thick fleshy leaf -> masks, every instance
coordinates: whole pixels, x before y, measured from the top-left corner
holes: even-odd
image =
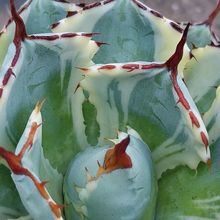
[[[103,216],[107,220],[117,219],[138,220],[150,220],[155,219],[155,212],[157,189],[157,181],[154,167],[149,148],[140,138],[133,135],[134,131],[130,128],[128,133],[119,132],[118,138],[114,147],[107,146],[96,148],[90,147],[76,156],[72,162],[66,175],[64,187],[64,193],[65,199],[68,205],[65,209],[66,219],[69,220],[91,219],[102,220]]]
[[[215,46],[206,46],[205,48],[201,48],[192,50],[193,57],[190,60],[185,67],[184,72],[184,80],[198,108],[201,113],[205,113],[210,107],[215,97],[216,88],[220,83],[219,65],[220,53],[220,48]]]
[[[0,80],[2,85],[0,89],[1,96],[0,101],[0,120],[5,125],[0,127],[0,142],[1,146],[5,146],[9,149],[16,145],[21,135],[32,108],[37,101],[46,98],[47,101],[43,110],[43,116],[46,121],[44,129],[43,143],[45,146],[45,153],[52,164],[59,168],[67,166],[68,162],[68,158],[71,159],[72,153],[77,152],[77,146],[72,125],[73,121],[71,110],[71,99],[78,82],[82,77],[80,71],[74,66],[86,66],[91,65],[91,58],[99,46],[96,42],[90,40],[92,34],[77,34],[68,33],[64,34],[58,34],[31,36],[24,40],[21,44],[22,50],[16,47],[14,43],[11,45],[0,74]],[[65,157],[65,162],[61,159]],[[16,64],[14,62],[16,56]],[[55,138],[59,135],[59,139]]]
[[[210,145],[212,160],[212,164],[210,169],[207,167],[201,164],[196,171],[191,171],[183,167],[165,173],[159,182],[159,190],[157,218],[162,220],[178,219],[201,220],[205,219],[210,220],[215,219],[219,219],[220,215],[220,190],[219,186],[220,182],[220,173],[219,169],[220,165],[220,152],[219,147],[220,141],[219,134],[220,116],[219,112],[220,100],[220,91],[218,87],[216,98],[208,112],[203,117],[208,130],[210,139],[212,144]]]
[[[220,10],[220,1],[218,1],[218,3],[216,6],[205,21],[200,22],[196,23],[192,23],[191,27],[189,28],[189,32],[187,38],[187,44],[190,49],[197,48],[205,47],[208,45],[214,44],[217,45],[219,41],[218,37],[212,29],[212,27],[213,23],[217,16]],[[184,23],[180,24],[184,28],[187,24],[188,23],[182,22]]]
[[[10,176],[10,172],[9,169],[2,165],[0,167],[0,219],[3,220],[13,219],[18,217],[27,215],[27,213],[21,201],[17,191],[13,182]]]
[[[21,31],[25,28],[16,31],[14,40],[9,49],[0,73],[0,120],[4,126],[0,126],[0,144],[12,150],[19,140],[33,106],[36,101],[47,98],[43,113],[44,122],[43,129],[43,144],[46,156],[57,167],[65,173],[68,163],[74,154],[88,145],[104,144],[106,138],[115,139],[117,129],[125,130],[127,125],[134,127],[151,147],[156,165],[158,178],[168,169],[172,169],[180,165],[188,165],[191,169],[196,169],[200,161],[209,163],[210,155],[208,143],[208,136],[198,111],[180,77],[181,71],[177,72],[177,66],[182,57],[173,55],[175,65],[168,62],[142,62],[138,60],[153,61],[166,61],[172,55],[181,34],[182,30],[176,23],[168,20],[155,11],[145,6],[137,0],[128,1],[124,0],[117,1],[107,0],[100,3],[88,5],[77,11],[69,9],[68,18],[53,26],[55,32],[67,27],[66,30],[102,32],[96,39],[111,44],[102,48],[94,60],[103,64],[91,66],[91,58],[102,43],[91,41],[91,34],[74,34],[70,33],[29,35]],[[42,174],[39,170],[39,154],[42,155],[42,149],[37,154],[34,150],[42,147],[38,137],[31,148],[26,151],[22,162],[30,171],[31,175],[24,175],[15,180],[23,201],[30,213],[38,219],[39,213],[49,220],[55,208],[60,215],[59,206],[48,203],[48,194],[43,181],[48,176],[58,175],[55,170],[50,171],[48,161],[41,164],[45,168]],[[191,212],[183,212],[180,199],[166,210],[167,199],[163,199],[163,203],[159,203],[158,218],[165,218],[170,219],[177,216],[174,208],[177,203],[181,207],[178,216],[190,216],[195,215],[200,216],[201,200],[197,201],[199,208],[190,202]],[[180,185],[173,179],[177,176],[191,178],[189,170],[176,168],[173,172],[176,176],[170,177],[170,172],[163,181],[170,183],[170,189],[175,190],[174,195],[179,196],[179,191],[175,189]],[[201,172],[196,180],[191,182],[202,186],[207,185],[202,176],[206,176],[207,169],[200,165]],[[213,183],[208,192],[217,192],[214,175],[208,176]],[[169,190],[165,192],[167,185],[160,182],[162,198]],[[39,203],[45,211],[41,213],[31,206]],[[181,188],[187,199],[192,195],[184,191],[189,185]],[[54,199],[58,201],[52,188],[48,190]],[[34,197],[27,203],[30,191],[34,193]],[[25,138],[21,138],[20,146],[24,146]],[[14,16],[17,25],[21,21]],[[82,68],[85,79],[79,69],[73,67]],[[31,165],[37,164],[37,168]],[[37,132],[41,129],[39,125]],[[209,217],[206,212],[205,217]],[[181,182],[186,183],[185,179]]]
[[[94,38],[97,40],[106,42],[110,45],[100,49],[99,53],[95,57],[93,62],[98,63],[129,62],[132,61],[165,61],[171,56],[175,49],[175,46],[181,38],[182,29],[177,24],[172,21],[167,19],[158,12],[146,6],[142,3],[136,0],[129,0],[131,1],[123,0],[113,1],[104,0],[104,1],[86,6],[78,11],[69,12],[66,18],[53,25],[53,32],[78,31],[97,32],[102,34]]]
[[[92,140],[87,132],[87,144],[97,143],[102,146],[105,142],[105,138],[115,138],[117,129],[122,130],[128,125],[137,130],[145,142],[148,143],[152,151],[158,174],[158,177],[166,170],[181,164],[186,164],[191,168],[195,169],[200,161],[208,162],[209,156],[209,149],[204,146],[207,133],[198,111],[191,98],[184,84],[178,75],[176,84],[177,83],[189,107],[184,106],[184,103],[178,95],[174,85],[171,79],[171,74],[166,67],[159,68],[160,63],[129,63],[100,65],[96,65],[83,70],[86,78],[82,80],[75,96],[74,114],[83,119],[83,103],[87,102],[88,105],[93,105],[95,114],[92,116],[96,122],[91,124],[85,118],[77,123],[78,132],[77,134],[80,138],[84,130],[96,130]]]
[[[52,0],[29,0],[20,8],[19,13],[23,20],[26,26],[27,32],[28,34],[45,33],[50,33],[51,31],[50,25],[55,22],[65,17],[67,12],[65,11],[72,10],[80,8],[74,4],[70,4],[59,2]],[[0,53],[0,68],[2,64],[9,45],[12,41],[14,36],[15,24],[11,18],[0,33],[0,46],[1,44]]]
[[[183,167],[167,172],[161,179],[159,183],[158,206],[157,214],[158,214],[156,219],[166,220],[175,219],[179,220],[186,219],[188,220],[219,219],[220,213],[219,214],[220,195],[220,191],[219,186],[220,182],[219,165],[220,165],[218,147],[214,145],[212,152],[212,159],[213,161],[211,169],[202,164],[198,167],[197,171],[191,171],[188,169]]]
[[[210,136],[211,143],[215,144],[218,140],[219,142],[220,130],[220,114],[219,110],[220,102],[220,87],[218,87],[216,91],[216,97],[213,102],[209,110],[204,114],[203,118],[208,131]],[[216,147],[217,149],[217,144]]]
[[[191,50],[192,49],[195,47],[195,48],[199,48],[204,47],[211,44],[214,39],[213,38],[212,34],[208,25],[204,24],[196,24],[192,26],[191,25],[187,39],[187,44]]]
[[[12,178],[15,184],[20,196],[21,200],[31,216],[36,220],[44,219],[53,220],[57,219],[62,220],[60,208],[58,204],[63,203],[62,198],[62,177],[57,171],[53,169],[49,163],[44,157],[42,147],[42,120],[40,111],[43,103],[38,103],[36,106],[29,119],[23,134],[15,150],[15,154],[4,149],[5,148],[0,148],[0,154],[7,163],[12,172]],[[47,178],[46,180],[42,180],[42,178]],[[56,202],[52,200],[56,198]]]

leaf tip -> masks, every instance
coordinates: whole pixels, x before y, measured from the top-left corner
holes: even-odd
[[[107,151],[105,155],[104,162],[103,166],[100,165],[100,163],[98,163],[99,168],[97,173],[97,177],[105,173],[109,173],[113,171],[118,169],[122,169],[131,168],[132,166],[132,162],[130,157],[126,152],[126,150],[130,142],[130,135],[129,135],[119,143],[117,144],[112,148]]]
[[[10,0],[10,8],[12,17],[15,22],[16,26],[15,34],[14,39],[14,43],[17,44],[18,44],[26,38],[27,36],[25,25],[22,19],[19,14],[16,10],[14,0]]]
[[[166,61],[166,65],[169,70],[173,70],[177,69],[177,67],[181,60],[183,55],[184,46],[186,42],[187,38],[188,31],[190,26],[190,23],[188,23],[186,27],[178,44],[177,45],[176,49],[173,55]]]
[[[36,113],[39,113],[41,110],[46,100],[46,99],[45,97],[42,101],[38,101],[36,105],[34,110],[35,110]]]

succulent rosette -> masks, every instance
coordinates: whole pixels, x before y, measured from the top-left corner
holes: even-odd
[[[106,0],[90,4],[74,4],[64,0],[29,0],[17,11],[15,7],[14,1],[10,0],[11,17],[0,33],[0,201],[0,219],[39,220],[102,220],[125,220],[182,219],[191,220],[220,219],[220,190],[219,186],[220,172],[219,132],[220,80],[218,65],[220,54],[218,38],[212,29],[212,24],[220,9],[220,1],[205,21],[193,24],[173,22],[137,0]]]

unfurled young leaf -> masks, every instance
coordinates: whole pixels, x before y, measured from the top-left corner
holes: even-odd
[[[71,164],[65,179],[64,192],[65,200],[69,205],[65,210],[67,219],[80,219],[84,218],[99,219],[103,219],[103,215],[107,220],[125,218],[130,219],[154,219],[156,202],[157,186],[155,172],[149,149],[139,137],[133,136],[132,130],[128,130],[128,134],[120,132],[118,139],[113,141],[117,143],[112,149],[107,146],[99,148],[88,148],[77,156]],[[122,202],[122,198],[125,202]]]

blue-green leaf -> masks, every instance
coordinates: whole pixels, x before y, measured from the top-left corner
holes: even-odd
[[[184,79],[188,88],[193,99],[197,105],[200,112],[205,113],[210,108],[212,103],[215,98],[216,87],[218,87],[220,83],[219,67],[220,52],[220,48],[216,46],[206,46],[205,48],[201,48],[192,50],[193,57],[191,59],[186,65],[184,71]]]
[[[99,145],[106,143],[106,138],[115,138],[117,129],[124,130],[127,125],[134,127],[151,149],[159,178],[164,171],[186,163],[190,168],[195,169],[200,161],[207,162],[210,157],[208,146],[204,147],[204,136],[207,136],[207,143],[208,139],[206,130],[198,111],[184,84],[179,76],[177,76],[177,83],[189,105],[188,111],[176,93],[170,74],[166,67],[156,68],[162,63],[135,62],[137,63],[115,63],[104,65],[96,65],[84,70],[85,78],[81,81],[80,86],[75,95],[75,102],[73,114],[81,119],[77,124],[78,129],[77,134],[80,137],[86,128],[86,118],[83,117],[83,104],[86,99],[95,107],[97,112],[96,119],[98,126],[92,128],[97,130],[95,133]]]
[[[96,40],[108,43],[110,45],[100,49],[94,59],[95,63],[112,63],[116,62],[143,61],[165,61],[171,56],[175,49],[175,47],[181,37],[182,28],[180,27],[174,22],[166,18],[158,12],[146,6],[142,3],[136,0],[115,0],[111,1],[103,1],[99,4],[95,4],[89,7],[85,7],[77,11],[73,11],[68,14],[70,15],[56,24],[53,29],[54,32],[76,31],[97,32],[101,34],[95,38]]]
[[[30,214],[35,220],[46,219],[50,220],[58,219],[62,219],[61,214],[59,217],[54,211],[53,206],[56,206],[56,203],[63,204],[62,197],[62,177],[57,171],[53,169],[49,163],[44,157],[42,145],[42,121],[40,111],[41,107],[39,103],[35,108],[30,117],[26,127],[22,136],[16,148],[15,154],[19,157],[21,153],[21,165],[24,173],[17,174],[12,167],[12,178],[14,181],[22,201],[24,205]],[[45,186],[44,181],[48,182]]]
[[[52,164],[65,172],[68,162],[76,152],[80,149],[74,133],[72,111],[72,97],[77,86],[82,77],[81,71],[76,68],[78,66],[91,66],[91,58],[99,47],[97,43],[91,40],[91,34],[79,33],[80,34],[70,33],[63,34],[33,35],[27,37],[21,44],[22,49],[18,55],[19,50],[16,48],[14,43],[10,45],[10,49],[4,62],[3,67],[0,72],[0,81],[2,85],[1,89],[0,115],[1,121],[5,125],[0,127],[0,145],[12,150],[19,140],[33,107],[38,100],[47,99],[45,106],[42,113],[46,121],[43,131],[43,144],[45,147],[45,154]],[[16,65],[12,67],[14,57],[18,57]],[[59,135],[59,139],[55,138]]]
[[[104,163],[104,158],[107,157],[108,152],[114,149],[108,146],[97,148],[89,148],[77,155],[70,165],[69,169],[66,175],[64,190],[65,200],[68,205],[65,209],[66,218],[70,220],[73,219],[78,220],[86,218],[100,220],[104,218],[108,220],[125,218],[131,220],[147,220],[154,219],[156,202],[157,186],[156,176],[150,152],[148,148],[140,138],[133,136],[131,129],[126,133],[119,133],[118,140],[114,140],[119,146],[122,142],[127,140],[129,135],[129,143],[126,150],[126,154],[130,159],[131,163],[131,167],[121,169],[119,168],[110,172],[97,176],[103,168],[100,167],[96,164],[98,159],[100,166]]]

